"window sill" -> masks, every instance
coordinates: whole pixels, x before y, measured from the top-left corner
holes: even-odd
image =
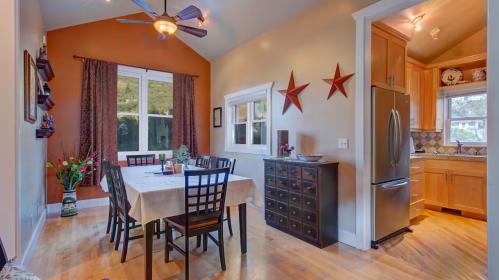
[[[242,153],[250,154],[263,155],[270,155],[270,150],[269,150],[266,148],[253,148],[245,146],[246,147],[229,147],[231,146],[225,148],[226,153],[227,152]]]

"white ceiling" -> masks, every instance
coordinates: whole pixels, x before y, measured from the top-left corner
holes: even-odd
[[[428,1],[395,14],[381,20],[384,23],[403,33],[412,38],[408,45],[408,55],[424,63],[428,63],[458,44],[482,29],[487,26],[487,0],[430,0]],[[422,30],[416,31],[411,23],[414,17],[425,15],[421,24]],[[439,28],[438,40],[433,40],[429,33],[435,28]]]
[[[176,32],[176,36],[209,61],[213,61],[218,58],[298,14],[323,0],[181,0],[168,0],[168,14],[173,15],[190,5],[194,5],[201,9],[207,20],[202,28],[209,30],[205,38],[200,38],[181,32]],[[127,15],[143,11],[129,0],[67,0],[39,0],[47,31],[85,23],[117,17],[126,18]],[[163,0],[145,0],[157,13],[162,13],[164,9]],[[197,27],[197,20],[189,20],[182,24]],[[296,36],[291,29],[290,36]]]

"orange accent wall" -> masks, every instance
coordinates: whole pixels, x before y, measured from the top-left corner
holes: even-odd
[[[197,75],[201,76],[195,79],[195,96],[196,124],[199,154],[210,154],[210,62],[205,59],[172,34],[171,39],[164,41],[156,40],[158,34],[152,25],[118,23],[114,18],[55,30],[47,32],[48,57],[54,70],[55,78],[50,82],[50,86],[53,91],[52,96],[56,106],[48,113],[53,116],[57,128],[55,133],[48,141],[48,154],[55,159],[62,156],[61,144],[71,146],[74,141],[79,145],[81,84],[83,64],[81,60],[71,57],[75,55],[146,68]],[[47,181],[47,204],[59,203],[62,201],[62,187],[56,184],[55,173],[49,169]],[[103,192],[100,187],[82,187],[77,189],[78,200],[106,197],[107,193]],[[147,15],[140,13],[121,17],[129,19],[142,20],[151,20]]]

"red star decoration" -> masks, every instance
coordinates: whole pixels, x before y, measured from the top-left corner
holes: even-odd
[[[339,64],[337,64],[336,72],[335,73],[335,77],[332,79],[324,79],[322,80],[326,82],[332,86],[327,99],[329,100],[329,99],[338,89],[345,97],[349,98],[348,97],[343,86],[343,83],[347,81],[348,79],[354,75],[355,74],[352,74],[341,77],[340,76]]]
[[[292,103],[303,113],[298,97],[297,96],[311,83],[297,87],[295,87],[294,78],[293,72],[292,71],[287,91],[285,90],[278,90],[284,97],[285,95],[285,101],[282,114],[284,114],[288,108],[291,104]]]

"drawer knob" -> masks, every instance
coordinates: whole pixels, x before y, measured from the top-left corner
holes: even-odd
[[[283,197],[283,194],[280,194],[279,197]]]
[[[279,171],[284,171],[284,169],[280,168],[279,167]]]
[[[283,219],[278,220],[281,222],[283,222]]]
[[[273,216],[272,215],[268,215],[269,218]]]
[[[308,203],[307,201],[307,205],[310,205],[311,204],[310,200]]]
[[[311,218],[311,216],[307,216],[307,219],[310,220]]]
[[[310,190],[312,187],[306,187],[306,189]]]
[[[310,234],[311,234],[311,230],[308,230],[307,233]]]
[[[294,214],[296,214],[296,211],[291,212]]]
[[[282,180],[281,182],[279,179],[279,183],[282,184],[284,184]]]
[[[268,169],[271,170],[273,168],[269,166]]]
[[[297,172],[298,171],[294,170],[290,172],[296,174]]]
[[[311,173],[307,172],[306,171],[306,175],[311,175]]]
[[[270,190],[266,191],[269,193],[272,193],[272,191]]]
[[[293,197],[292,200],[295,201],[296,199],[296,197]]]
[[[297,185],[296,184],[292,184],[293,187],[297,187]]]
[[[268,204],[269,206],[273,204],[269,202]]]
[[[268,179],[269,183],[270,182],[274,181],[272,179]]]
[[[284,208],[282,206],[278,208],[281,210]]]
[[[293,224],[292,227],[295,228],[296,226],[296,224]]]

